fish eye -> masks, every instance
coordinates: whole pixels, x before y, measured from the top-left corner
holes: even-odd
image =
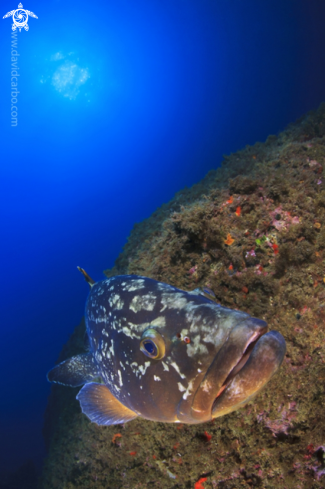
[[[164,357],[165,353],[165,343],[163,337],[155,329],[149,328],[143,332],[140,345],[140,349],[147,357],[158,360]]]
[[[158,351],[156,346],[152,340],[150,339],[146,339],[142,341],[142,352],[143,350],[145,354],[152,358],[156,358],[158,354]]]

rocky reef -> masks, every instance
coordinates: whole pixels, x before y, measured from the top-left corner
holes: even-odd
[[[199,183],[176,194],[173,200],[164,205],[145,221],[135,225],[127,242],[113,269],[104,271],[107,276],[130,273],[145,275],[187,290],[202,286],[211,287],[221,305],[242,310],[267,321],[270,328],[282,332],[287,344],[287,353],[280,371],[255,400],[239,411],[202,425],[175,425],[151,422],[138,419],[124,425],[101,427],[91,423],[81,412],[75,397],[78,390],[60,386],[53,386],[46,414],[44,430],[49,450],[43,476],[43,489],[109,488],[113,489],[162,488],[216,488],[229,489],[242,487],[313,489],[325,487],[325,341],[325,103],[317,111],[309,113],[277,136],[269,136],[265,143],[257,143],[225,158],[221,168],[212,171]],[[84,322],[77,327],[59,360],[83,351]]]

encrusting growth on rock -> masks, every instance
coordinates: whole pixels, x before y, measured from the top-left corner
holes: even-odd
[[[144,275],[186,290],[204,287],[211,289],[221,305],[247,312],[268,322],[269,328],[281,332],[287,343],[287,353],[279,374],[274,377],[263,392],[245,408],[203,425],[171,425],[136,419],[117,429],[124,435],[111,443],[117,427],[99,427],[89,422],[81,413],[75,397],[78,390],[54,386],[48,403],[44,431],[50,449],[43,476],[43,489],[119,488],[194,488],[198,483],[207,488],[230,489],[248,487],[271,489],[275,487],[322,489],[325,482],[324,442],[325,428],[324,408],[325,390],[325,306],[325,228],[322,224],[325,218],[325,104],[303,117],[280,134],[224,158],[221,168],[212,171],[198,184],[178,192],[171,201],[155,211],[151,217],[135,226],[113,269],[104,271],[107,276],[126,274]],[[64,349],[60,360],[83,352],[84,325],[80,324]],[[205,431],[212,437],[207,443]]]

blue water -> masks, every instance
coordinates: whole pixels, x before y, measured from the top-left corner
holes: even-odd
[[[12,18],[1,19],[0,33],[1,145],[0,175],[1,181],[1,321],[0,470],[13,470],[30,457],[40,467],[44,451],[41,433],[42,418],[50,388],[44,376],[54,364],[63,345],[81,318],[88,289],[76,267],[81,265],[95,279],[102,279],[102,270],[113,265],[134,224],[149,216],[158,206],[172,198],[175,192],[198,181],[211,169],[219,167],[223,154],[232,152],[282,130],[288,124],[325,100],[325,3],[318,0],[184,0],[54,1],[24,0],[24,8],[33,11],[39,19],[29,18],[29,30],[16,33],[19,71],[17,113],[18,125],[12,128],[10,106]],[[16,8],[18,0],[1,2],[2,15]]]

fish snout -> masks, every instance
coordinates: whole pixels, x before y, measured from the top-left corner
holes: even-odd
[[[192,417],[197,419],[201,422],[211,419],[211,410],[215,400],[223,393],[230,381],[246,363],[256,342],[267,332],[267,323],[259,319],[250,317],[245,319],[232,328],[227,339],[219,350],[207,371],[195,395],[192,406],[191,413]]]
[[[242,367],[238,369],[236,373],[226,385],[225,389],[216,398],[212,407],[212,418],[219,417],[238,409],[254,398],[277,371],[281,365],[286,351],[286,345],[283,337],[278,331],[270,331],[259,338],[255,343],[250,353],[248,358]]]

